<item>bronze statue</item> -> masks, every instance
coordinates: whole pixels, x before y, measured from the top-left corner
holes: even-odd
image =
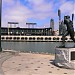
[[[73,14],[72,17],[72,21],[70,20],[70,16],[64,16],[64,26],[65,24],[67,28],[66,32],[62,35],[62,41],[63,39],[62,46],[63,47],[65,47],[65,37],[69,34],[71,39],[72,39],[74,43],[75,41],[74,37],[74,33],[73,22]]]

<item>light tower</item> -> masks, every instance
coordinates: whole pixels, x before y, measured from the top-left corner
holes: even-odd
[[[35,24],[36,25],[38,24],[36,23],[26,23],[26,24],[28,27],[29,29],[31,25],[33,29]]]
[[[0,0],[0,53],[2,51],[1,44],[1,13],[2,9],[1,11],[2,7],[2,0]]]
[[[59,35],[61,35],[61,12],[59,8],[58,12],[59,22]]]

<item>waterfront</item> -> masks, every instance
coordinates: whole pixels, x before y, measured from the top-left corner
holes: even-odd
[[[11,50],[9,49],[14,50],[26,52],[33,52],[46,53],[53,53],[53,55],[55,51],[55,47],[61,45],[61,42],[1,42],[2,45],[2,49],[4,49],[8,50],[6,49]],[[68,47],[73,45],[75,43],[71,42],[66,42],[66,45],[68,45]]]

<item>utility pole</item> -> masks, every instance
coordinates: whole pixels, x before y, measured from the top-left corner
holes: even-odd
[[[1,18],[2,6],[2,0],[0,0],[0,53],[2,51],[1,44]]]

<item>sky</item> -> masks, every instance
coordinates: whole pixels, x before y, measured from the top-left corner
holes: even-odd
[[[2,0],[2,27],[6,27],[10,26],[8,24],[8,22],[18,22],[19,24],[15,26],[18,27],[18,26],[22,28],[26,28],[29,27],[25,24],[28,23],[36,23],[38,24],[33,27],[35,28],[45,28],[50,27],[50,19],[54,19],[54,24],[55,22],[54,29],[57,30],[58,30],[59,26],[58,10],[59,8],[61,11],[62,21],[64,16],[64,15],[68,15],[72,16],[70,15],[75,14],[75,7],[74,9],[75,5],[75,0]],[[75,27],[75,17],[74,19],[74,29]],[[14,27],[13,23],[12,26],[13,27]],[[32,26],[30,26],[31,27],[32,29]]]

